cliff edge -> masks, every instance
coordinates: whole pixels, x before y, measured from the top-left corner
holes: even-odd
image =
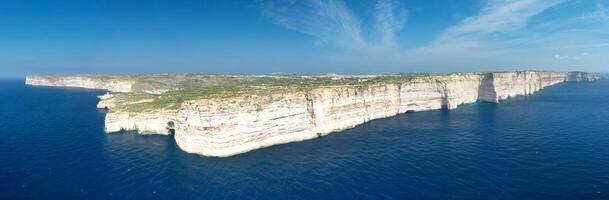
[[[338,75],[308,76],[243,76],[194,74],[135,76],[28,76],[25,83],[31,85],[90,88],[107,90],[111,92],[100,97],[98,108],[109,109],[105,121],[105,132],[116,132],[128,130],[154,134],[173,134],[179,147],[187,152],[210,156],[229,156],[273,145],[305,140],[323,136],[333,132],[348,129],[371,120],[393,116],[404,113],[441,109],[455,109],[460,105],[481,101],[497,103],[517,95],[530,95],[546,87],[565,82],[576,82],[593,81],[599,78],[593,74],[582,72],[520,71],[516,72],[466,73],[443,74],[342,76]]]

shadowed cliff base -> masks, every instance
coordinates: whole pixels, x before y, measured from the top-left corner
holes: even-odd
[[[495,90],[494,82],[494,78],[493,74],[485,74],[481,82],[478,93],[478,100],[486,102],[497,103],[498,101],[497,94]]]

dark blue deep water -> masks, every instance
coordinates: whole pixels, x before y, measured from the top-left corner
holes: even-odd
[[[103,133],[104,112],[95,108],[99,91],[78,89],[34,87],[25,86],[22,80],[6,80],[0,80],[0,199],[267,199],[271,198],[290,199],[609,199],[609,80],[590,83],[565,84],[549,88],[531,97],[520,97],[496,105],[483,103],[466,105],[456,110],[413,113],[370,122],[352,129],[314,140],[271,147],[228,158],[209,158],[182,152],[170,136],[140,136],[132,133],[108,134]]]

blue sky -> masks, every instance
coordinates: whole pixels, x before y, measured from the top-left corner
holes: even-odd
[[[461,0],[457,1],[439,0],[318,0],[234,1],[224,0],[194,1],[156,1],[152,0],[114,1],[48,1],[8,0],[0,2],[0,76],[23,76],[29,74],[62,74],[103,73],[122,74],[180,72],[193,72],[258,74],[278,72],[291,73],[356,73],[439,72],[519,70],[525,69],[609,71],[609,0]]]

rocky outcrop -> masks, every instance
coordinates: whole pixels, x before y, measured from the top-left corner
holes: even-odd
[[[403,113],[439,109],[454,109],[461,105],[478,101],[497,102],[518,95],[530,95],[548,86],[567,81],[570,74],[558,72],[505,72],[503,73],[469,74],[456,74],[441,76],[428,76],[418,77],[403,83],[379,84],[362,87],[352,87],[346,86],[321,88],[306,92],[299,92],[269,96],[245,96],[226,99],[209,99],[185,103],[179,111],[177,119],[176,141],[181,148],[188,152],[211,156],[228,156],[271,145],[306,140],[353,127],[371,120],[388,117]]]
[[[598,80],[602,78],[594,74],[585,72],[569,72],[568,74],[567,81],[570,82],[588,82]]]
[[[498,102],[514,96],[523,95],[530,95],[546,87],[567,81],[570,73],[554,72],[506,72],[502,73],[492,73],[485,75],[485,79],[481,86],[482,90],[480,95],[483,97],[480,101],[493,102]]]
[[[482,101],[496,103],[517,95],[530,95],[548,86],[568,81],[591,81],[597,78],[592,74],[580,72],[545,72],[528,71],[524,72],[468,73],[457,74],[412,76],[395,81],[379,81],[371,84],[357,85],[342,84],[336,85],[323,85],[307,90],[286,90],[264,95],[254,93],[220,98],[205,98],[183,102],[178,110],[131,111],[111,112],[115,103],[111,94],[102,96],[98,107],[111,109],[106,118],[106,131],[113,132],[124,130],[136,130],[142,133],[154,133],[167,134],[175,130],[175,139],[179,147],[187,152],[210,156],[229,156],[272,145],[305,140],[323,136],[333,132],[350,128],[371,120],[393,116],[404,113],[441,109],[456,109],[459,105]]]
[[[103,76],[26,76],[26,84],[30,85],[39,86],[45,86],[68,87],[75,87],[91,89],[100,89],[107,90],[113,92],[132,92],[132,85],[136,82],[129,79],[122,79],[110,78]]]
[[[124,131],[137,131],[141,134],[157,134],[168,135],[170,132],[168,128],[168,123],[176,121],[176,116],[175,112],[169,112],[159,111],[157,112],[144,112],[140,113],[118,112],[110,112],[106,114],[105,121],[105,131],[109,133]]]

